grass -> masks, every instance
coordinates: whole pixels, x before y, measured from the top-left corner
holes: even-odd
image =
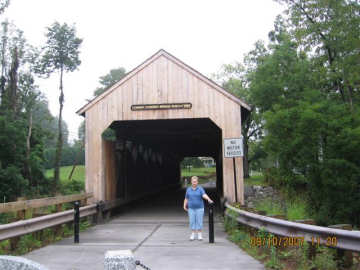
[[[188,169],[182,169],[181,172],[181,176],[184,177],[190,177],[195,175],[198,176],[208,176],[212,174],[216,173],[216,169],[215,167],[212,167],[208,168],[191,168],[190,170]]]
[[[307,213],[306,208],[306,200],[299,197],[291,200],[285,197],[285,201],[281,204],[278,200],[273,200],[270,198],[265,199],[260,201],[255,204],[255,210],[260,211],[265,211],[267,215],[283,215],[288,220],[292,221],[302,219],[308,219],[312,217]]]
[[[332,270],[339,269],[337,266],[336,255],[335,257],[336,250],[331,248],[321,246],[317,248],[316,257],[312,260],[308,258],[310,244],[304,242],[304,244],[296,246],[277,247],[270,245],[257,245],[255,241],[251,241],[258,238],[261,239],[260,243],[264,243],[262,239],[268,239],[276,236],[270,234],[263,228],[258,230],[249,228],[242,225],[238,225],[232,218],[225,216],[224,225],[226,231],[229,239],[250,255],[263,263],[267,269],[298,270],[308,270],[312,269],[323,270]],[[345,268],[350,270],[359,269],[359,262],[351,268]],[[229,212],[234,217],[236,216]]]
[[[302,198],[295,198],[297,199],[287,202],[287,219],[292,221],[302,219],[306,219],[311,217],[307,214],[306,207],[306,201],[301,199]]]
[[[85,181],[85,166],[83,165],[77,165],[73,174],[72,179],[74,179],[78,181]],[[73,166],[65,166],[60,168],[60,180],[63,181],[68,181],[68,178]],[[45,176],[48,178],[52,178],[54,173],[54,169],[48,169],[50,170],[46,170]]]
[[[255,174],[257,175],[253,175],[249,178],[245,178],[244,180],[244,184],[247,186],[256,185],[262,186],[266,186],[269,184],[265,183],[265,178],[263,174]]]
[[[18,238],[18,242],[15,244],[16,248],[14,249],[11,248],[11,240],[0,241],[0,255],[14,255],[16,256],[23,255],[31,251],[55,242],[67,237],[73,236],[74,233],[73,224],[62,224],[60,229],[57,233],[55,228],[48,228],[41,231],[36,232],[24,235]],[[92,226],[85,218],[84,220],[80,221],[80,232],[84,231]]]

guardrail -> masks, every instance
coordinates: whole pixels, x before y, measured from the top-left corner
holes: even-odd
[[[319,241],[321,245],[326,245],[327,237],[335,237],[337,242],[336,248],[352,251],[360,252],[360,231],[350,231],[305,224],[283,220],[269,217],[249,212],[233,207],[228,203],[226,201],[225,207],[237,213],[236,219],[239,223],[259,229],[263,228],[268,232],[285,237],[302,237],[308,242]],[[225,211],[226,216],[233,217],[226,211]]]
[[[20,236],[42,230],[51,227],[73,221],[74,219],[74,209],[56,213],[47,215],[35,218],[13,222],[8,224],[0,225],[0,240],[5,240],[11,238]],[[97,212],[97,205],[95,204],[85,206],[80,208],[80,217],[83,217],[96,214]]]
[[[24,220],[17,221],[6,224],[0,225],[0,241],[17,237],[66,223],[74,221],[74,209],[64,211]],[[24,201],[17,201],[3,204],[0,208],[0,213],[16,211],[19,212],[46,206],[55,205],[61,205],[64,203],[85,200],[93,196],[92,193],[86,193],[82,194],[78,194],[63,196],[53,197]],[[126,199],[118,199],[111,201],[107,201],[105,202],[101,201],[96,204],[80,207],[79,210],[80,218],[93,215],[96,215],[96,220],[101,223],[103,220],[103,214],[104,212],[109,214],[109,210],[126,204],[134,200],[142,198],[143,196],[152,194],[157,192],[149,192],[132,198]],[[163,189],[173,188],[170,186]]]

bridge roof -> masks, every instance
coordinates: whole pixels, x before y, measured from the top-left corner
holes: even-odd
[[[204,75],[197,71],[166,51],[161,49],[138,66],[126,74],[120,81],[116,83],[104,92],[98,96],[94,98],[76,112],[78,114],[84,116],[86,111],[89,109],[99,101],[107,96],[117,88],[143,69],[161,56],[163,56],[180,66],[192,74],[199,79],[206,83],[213,88],[223,94],[223,95],[239,105],[249,111],[251,111],[251,106],[245,102],[229,92],[219,85]]]

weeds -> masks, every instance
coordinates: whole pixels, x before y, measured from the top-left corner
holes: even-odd
[[[230,240],[235,243],[253,257],[263,262],[267,269],[283,269],[306,270],[310,270],[314,269],[321,270],[334,270],[338,269],[335,253],[336,249],[321,246],[317,248],[314,259],[310,259],[309,255],[311,244],[304,242],[302,246],[294,247],[296,246],[278,247],[267,245],[267,239],[270,239],[276,237],[268,232],[263,227],[255,231],[244,229],[247,227],[240,225],[240,226],[231,221],[232,218],[226,216],[224,222],[225,228],[228,233]],[[255,245],[250,241],[253,237],[257,237],[266,240],[261,242],[266,244],[264,245]],[[355,265],[352,269],[357,269]]]
[[[63,224],[61,230],[62,233],[58,236],[55,228],[48,228],[38,232],[25,235],[20,237],[19,241],[17,243],[15,250],[11,250],[11,245],[10,240],[0,241],[0,255],[22,255],[27,253],[35,249],[45,246],[49,244],[60,240],[64,238],[72,236],[74,231],[73,224]],[[80,232],[84,231],[92,225],[86,220],[80,222]]]

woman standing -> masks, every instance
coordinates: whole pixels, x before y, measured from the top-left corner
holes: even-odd
[[[191,179],[191,187],[187,188],[183,206],[184,210],[188,212],[189,218],[190,227],[192,231],[190,238],[191,241],[195,239],[195,234],[198,233],[198,240],[202,240],[202,229],[203,225],[204,207],[203,199],[206,199],[210,203],[214,203],[205,192],[205,190],[200,186],[198,186],[198,177],[194,175]]]

